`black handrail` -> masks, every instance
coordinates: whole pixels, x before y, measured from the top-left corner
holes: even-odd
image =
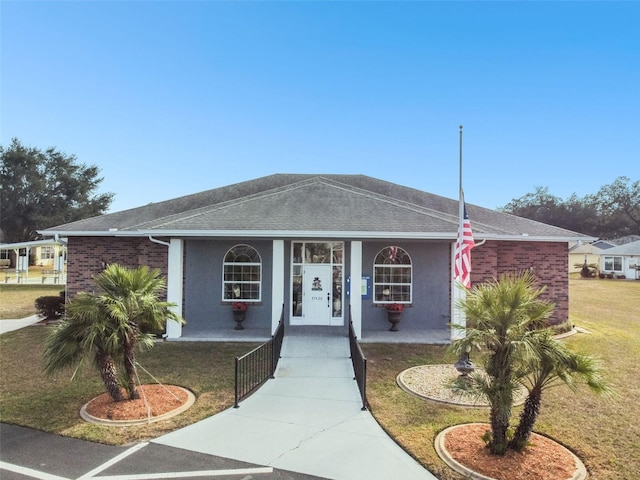
[[[358,342],[350,315],[349,324],[349,332],[350,354],[355,376],[354,378],[357,382],[361,394],[362,402],[362,406],[361,410],[367,410],[366,384],[367,366],[367,360]]]
[[[284,336],[285,332],[284,319],[284,303],[283,306],[282,311],[278,326],[275,333],[272,337],[273,345],[273,350],[272,354],[273,360],[273,365],[272,378],[274,378],[275,370],[277,366],[279,358],[281,357],[281,353]]]
[[[284,304],[277,329],[271,339],[244,355],[235,359],[235,397],[234,408],[239,408],[239,402],[247,397],[261,386],[268,378],[273,378],[280,356],[284,335]]]

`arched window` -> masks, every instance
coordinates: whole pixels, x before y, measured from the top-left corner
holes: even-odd
[[[412,269],[411,260],[407,252],[402,248],[395,246],[389,246],[382,249],[376,256],[374,262],[374,303],[384,304],[387,303],[403,303],[408,304],[412,302]]]
[[[261,259],[257,251],[252,247],[248,245],[236,245],[226,252],[224,259],[223,266],[223,301],[232,301],[259,302],[261,299]]]

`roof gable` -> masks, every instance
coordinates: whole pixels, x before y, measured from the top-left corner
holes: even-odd
[[[71,236],[124,233],[162,235],[208,235],[256,232],[256,234],[306,232],[361,233],[364,237],[373,235],[412,234],[426,238],[455,238],[458,226],[458,201],[362,175],[277,174],[137,208],[96,217],[49,229],[43,233],[63,233]],[[534,238],[566,241],[591,238],[567,230],[466,203],[474,234],[478,238]]]
[[[195,210],[185,214],[174,215],[134,226],[140,228],[183,230],[196,230],[209,228],[213,225],[222,230],[266,230],[343,231],[421,231],[455,232],[457,228],[457,217],[448,213],[441,212],[338,182],[324,177],[316,177],[292,184]]]

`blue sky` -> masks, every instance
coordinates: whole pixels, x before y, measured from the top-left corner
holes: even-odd
[[[369,175],[452,198],[458,195],[459,125],[463,125],[464,191],[467,202],[495,209],[544,185],[558,197],[593,193],[622,174],[640,180],[640,2],[328,2],[12,1],[0,0],[0,143],[6,147],[15,136],[25,145],[44,149],[51,146],[100,167],[104,180],[100,190],[115,193],[112,212],[276,173],[352,173]]]

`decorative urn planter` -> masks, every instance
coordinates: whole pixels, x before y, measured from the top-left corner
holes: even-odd
[[[236,323],[235,330],[241,330],[245,328],[241,324],[245,319],[248,306],[246,302],[233,302],[232,305],[232,311],[234,320]]]
[[[404,307],[402,304],[391,304],[386,307],[387,313],[387,320],[391,323],[391,327],[388,331],[398,331],[397,325],[400,321],[401,317]]]
[[[454,366],[459,373],[461,377],[467,377],[471,373],[473,373],[475,369],[475,365],[470,359],[470,354],[466,351],[458,360],[454,365]]]

